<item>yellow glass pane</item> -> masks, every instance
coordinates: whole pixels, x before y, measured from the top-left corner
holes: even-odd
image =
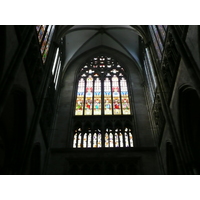
[[[83,97],[77,97],[76,106],[75,116],[76,115],[83,115],[83,101],[84,103]]]
[[[128,96],[123,96],[122,99],[122,106],[123,114],[125,115],[129,115],[130,113],[130,107],[129,100]]]
[[[105,100],[104,105],[105,106],[104,111],[105,115],[111,115],[112,113],[112,106],[111,101],[112,103],[111,98],[110,96],[105,96]]]

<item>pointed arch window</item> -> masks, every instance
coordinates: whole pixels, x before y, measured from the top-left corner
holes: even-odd
[[[74,121],[77,121],[74,126],[73,133],[73,148],[119,148],[134,147],[132,128],[131,127],[130,122],[132,118],[130,104],[130,97],[126,73],[123,67],[115,60],[107,56],[99,56],[92,59],[82,67],[78,74],[77,83],[78,81],[77,88]],[[115,125],[110,121],[107,120],[115,120]],[[79,125],[83,118],[84,124]],[[90,123],[92,119],[93,123]],[[124,119],[124,123],[120,123],[123,121]]]
[[[86,64],[80,71],[78,85],[76,102],[75,115],[130,115],[131,113],[129,99],[129,94],[127,84],[126,75],[124,69],[118,64],[120,63],[115,62],[108,57],[101,56],[97,58],[92,59],[91,62]]]
[[[86,131],[82,132],[80,127],[78,130],[80,131],[75,130],[74,136],[73,139],[73,148],[99,148],[103,147],[108,148],[129,147],[134,147],[133,140],[132,131],[131,129],[126,127],[127,128],[121,129],[121,128],[113,130],[108,128],[106,128],[104,136],[104,144],[102,144],[102,134],[100,130],[99,130],[97,134],[97,130],[91,131],[93,130],[89,129]]]

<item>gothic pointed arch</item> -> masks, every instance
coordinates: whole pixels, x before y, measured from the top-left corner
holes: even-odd
[[[74,113],[74,121],[85,121],[84,127],[80,127],[74,131],[73,142],[73,148],[100,148],[129,147],[133,147],[134,143],[132,135],[132,130],[131,125],[125,126],[125,122],[131,120],[132,114],[130,100],[131,96],[129,92],[128,75],[123,66],[115,59],[108,55],[100,54],[89,59],[86,63],[82,65],[77,74],[76,95]]]

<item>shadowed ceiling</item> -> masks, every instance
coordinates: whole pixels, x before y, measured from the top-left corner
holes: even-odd
[[[145,32],[142,26],[118,25],[76,25],[72,26],[59,26],[57,34],[58,39],[62,37],[64,42],[64,53],[63,58],[64,66],[64,72],[69,64],[75,59],[82,54],[92,49],[100,47],[107,47],[118,51],[133,60],[141,70],[141,62],[139,54],[140,44],[140,38],[141,36],[145,42]]]

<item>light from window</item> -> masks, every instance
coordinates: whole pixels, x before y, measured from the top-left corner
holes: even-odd
[[[36,29],[38,35],[38,39],[40,46],[40,50],[42,58],[43,63],[45,63],[49,50],[53,35],[55,27],[54,25],[38,25],[37,24]]]
[[[76,129],[74,134],[73,141],[73,148],[100,148],[104,147],[108,148],[127,147],[134,147],[133,142],[133,137],[130,128],[125,128],[123,132],[122,129],[118,129],[118,128],[114,131],[111,129],[107,128],[105,131],[105,137],[104,135],[105,142],[103,145],[102,140],[102,135],[101,130],[98,129],[98,132],[97,130],[91,131],[92,130],[84,131],[84,135],[82,132],[80,127],[78,132]]]
[[[96,57],[91,60],[90,65],[86,63],[82,69],[81,68],[81,73],[78,84],[76,103],[75,114],[76,115],[131,115],[130,108],[129,97],[127,83],[124,70],[117,62],[112,61],[112,67],[110,64],[111,58],[101,56],[97,58]]]

